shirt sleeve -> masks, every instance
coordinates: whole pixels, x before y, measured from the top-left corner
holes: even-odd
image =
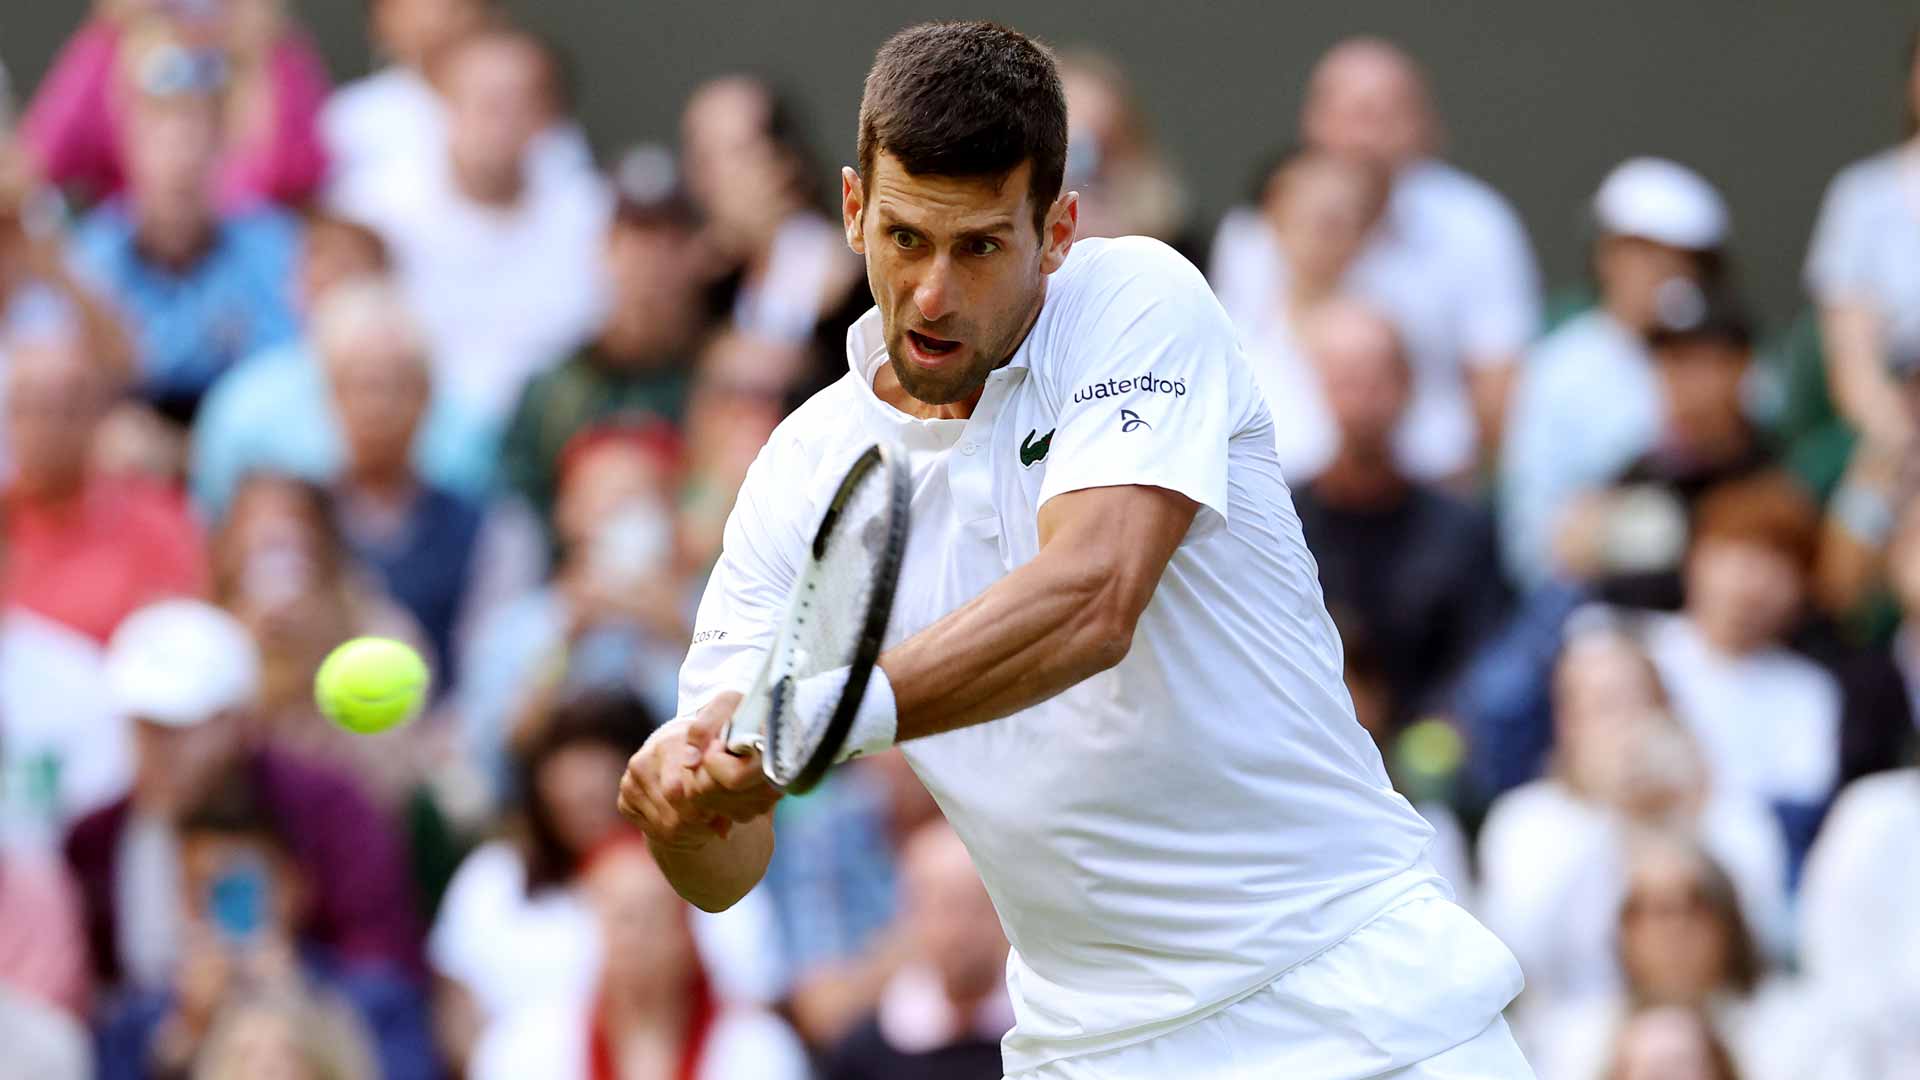
[[[1059,415],[1039,499],[1041,505],[1058,495],[1091,488],[1132,485],[1158,487],[1184,494],[1203,507],[1192,532],[1199,536],[1225,523],[1228,511],[1228,445],[1241,412],[1258,397],[1231,324],[1199,272],[1165,245],[1139,237],[1111,242],[1082,273],[1097,274],[1101,282],[1053,332],[1066,338],[1050,347],[1065,359],[1050,375]]]
[[[722,554],[710,576],[696,616],[691,646],[680,673],[678,708],[680,716],[694,712],[721,691],[748,689],[784,612],[805,546],[803,525],[806,514],[798,496],[807,489],[800,476],[787,476],[779,457],[795,460],[805,456],[797,447],[782,453],[771,440],[750,466],[724,529]]]
[[[1831,303],[1844,299],[1869,296],[1872,283],[1866,255],[1872,239],[1873,224],[1870,199],[1863,197],[1858,167],[1841,172],[1829,186],[1822,200],[1812,235],[1805,270],[1806,287],[1818,302]]]

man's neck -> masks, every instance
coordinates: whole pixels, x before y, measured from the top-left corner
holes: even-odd
[[[209,215],[184,212],[178,215],[137,216],[135,220],[135,244],[142,257],[152,263],[174,271],[183,271],[197,262],[212,248],[216,232],[215,220]]]
[[[346,487],[352,496],[389,509],[405,505],[412,500],[418,490],[418,483],[409,466],[404,462],[394,466],[351,470],[346,477]]]
[[[602,1028],[618,1060],[622,1049],[640,1040],[671,1049],[673,1058],[677,1059],[691,1019],[692,1003],[688,994],[656,988],[608,988],[603,991],[599,1016]]]
[[[452,175],[455,188],[468,200],[486,207],[499,210],[511,209],[518,204],[525,189],[523,171],[518,168],[497,173],[491,173],[465,166],[456,158],[453,162]]]
[[[1328,466],[1311,481],[1312,492],[1328,505],[1348,509],[1384,509],[1398,504],[1412,485],[1395,465],[1389,448],[1358,452],[1344,446]]]
[[[1742,659],[1758,652],[1767,645],[1767,641],[1753,641],[1723,621],[1714,619],[1702,613],[1689,611],[1687,617],[1706,646],[1716,654],[1729,659]]]

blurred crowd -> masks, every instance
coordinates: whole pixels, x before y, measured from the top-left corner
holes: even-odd
[[[967,1080],[998,1077],[1006,941],[964,851],[898,754],[858,762],[778,809],[780,845],[765,885],[718,917],[682,904],[613,807],[625,758],[676,706],[676,672],[737,485],[774,424],[844,370],[844,329],[871,303],[795,101],[758,76],[716,77],[690,95],[673,142],[597,151],[575,118],[557,52],[482,0],[369,0],[376,73],[337,86],[284,0],[99,0],[38,85],[0,92],[0,1075],[28,1077],[549,1077],[600,1080]],[[1920,134],[1836,170],[1805,254],[1805,307],[1760,314],[1743,300],[1735,221],[1712,179],[1675,160],[1634,157],[1565,198],[1586,209],[1587,275],[1543,283],[1523,223],[1494,186],[1449,164],[1418,60],[1385,40],[1339,42],[1309,73],[1293,143],[1265,160],[1239,208],[1202,224],[1117,64],[1094,51],[1062,52],[1083,235],[1156,235],[1204,266],[1268,397],[1293,497],[1343,639],[1354,706],[1404,793],[1436,827],[1435,861],[1521,959],[1529,982],[1512,1019],[1543,1080],[1866,1080],[1920,1075],[1920,306]],[[399,732],[347,737],[317,716],[310,678],[334,643],[369,632],[415,641],[436,671],[430,711]],[[1886,80],[1920,117],[1920,63]]]

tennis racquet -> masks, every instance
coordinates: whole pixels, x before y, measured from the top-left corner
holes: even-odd
[[[738,755],[758,750],[768,780],[786,793],[800,794],[815,786],[843,749],[870,679],[890,617],[908,529],[909,480],[903,452],[876,443],[856,459],[829,500],[760,673],[734,713],[723,736],[727,748]],[[847,673],[838,693],[811,705],[797,701],[795,686],[801,679],[842,669]]]

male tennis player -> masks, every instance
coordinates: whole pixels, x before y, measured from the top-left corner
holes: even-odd
[[[898,742],[970,849],[1014,945],[1007,975],[1018,1021],[1003,1043],[1005,1072],[1019,1080],[1404,1077],[1494,1080],[1532,1076],[1499,1015],[1522,985],[1512,954],[1457,905],[1426,856],[1432,832],[1393,788],[1343,689],[1341,652],[1275,458],[1269,413],[1224,314],[1199,273],[1171,249],[1144,238],[1075,241],[1077,195],[1061,192],[1068,118],[1051,54],[1014,31],[983,23],[938,23],[905,30],[883,45],[867,78],[859,117],[858,168],[842,172],[846,239],[865,258],[876,305],[848,333],[849,374],[788,417],[755,462],[738,497],[682,676],[682,713],[633,756],[621,798],[680,893],[707,910],[730,906],[760,880],[772,851],[772,790],[755,760],[730,757],[718,736],[776,629],[825,497],[866,444],[893,440],[910,454],[912,522],[886,649],[855,721],[853,743],[869,752]]]

